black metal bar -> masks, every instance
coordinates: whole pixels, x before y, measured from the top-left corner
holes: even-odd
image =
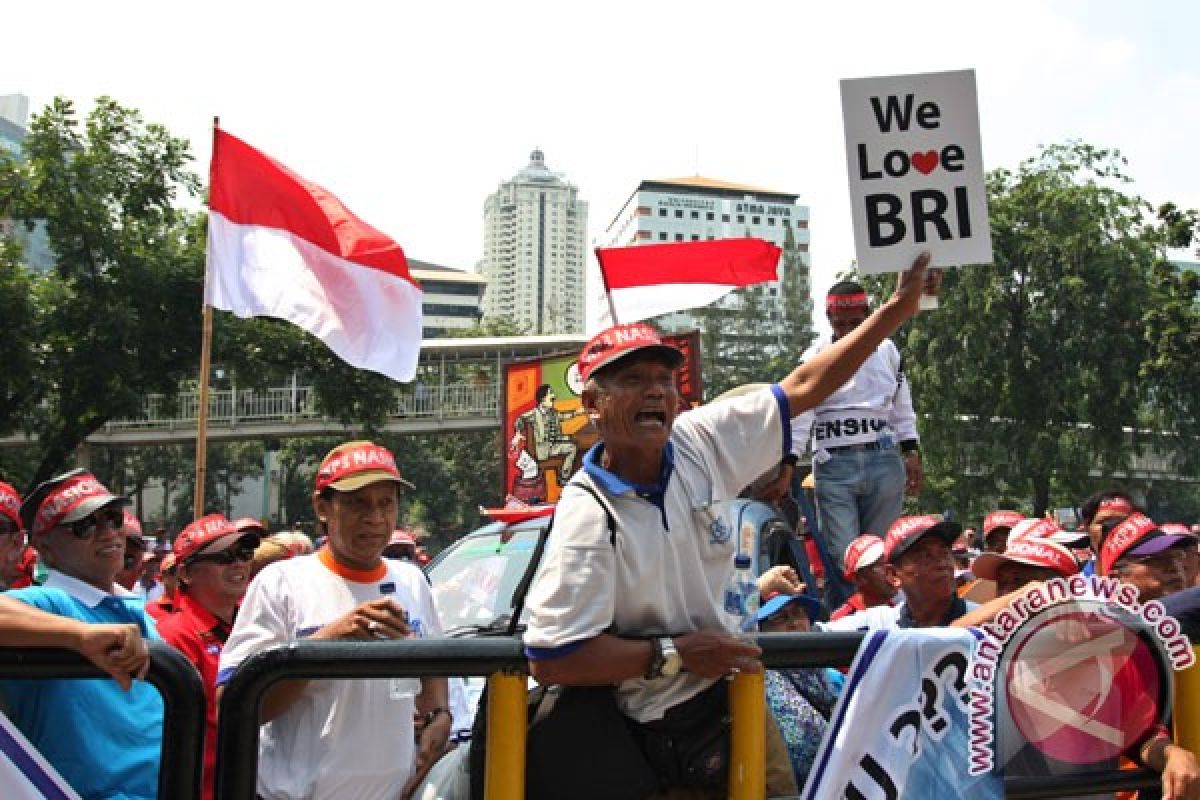
[[[164,724],[159,775],[159,797],[175,800],[194,800],[200,797],[206,717],[203,684],[194,666],[179,652],[162,642],[152,641],[150,645],[150,667],[146,680],[158,690],[164,700]],[[64,649],[48,649],[0,648],[0,679],[60,679],[111,678],[78,653]]]
[[[217,795],[225,800],[254,800],[259,730],[263,697],[274,683],[291,679],[354,679],[451,675],[486,675],[503,670],[525,670],[526,664],[521,641],[505,637],[492,638],[407,640],[390,642],[299,642],[262,651],[243,663],[226,686],[219,707]],[[834,633],[815,632],[799,634],[758,634],[756,640],[763,650],[762,661],[767,667],[790,666],[849,666],[865,635],[860,632]],[[1159,775],[1144,769],[1133,771],[1109,771],[1068,776],[1033,778],[1005,778],[1005,795],[1012,800],[1034,800],[1160,786]]]
[[[1139,789],[1153,789],[1161,787],[1161,778],[1157,773],[1147,769],[1097,772],[1065,776],[1005,778],[1005,796],[1010,800],[1040,800],[1047,798],[1073,797],[1082,795],[1105,794],[1120,791]]]
[[[259,729],[263,700],[270,687],[280,681],[292,679],[356,679],[453,675],[485,675],[504,670],[525,670],[526,664],[522,643],[516,639],[505,637],[471,639],[430,639],[371,642],[307,641],[272,648],[256,654],[241,664],[224,688],[220,702],[217,750],[216,796],[226,800],[254,800],[257,773]]]

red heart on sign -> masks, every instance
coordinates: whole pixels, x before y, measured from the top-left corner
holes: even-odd
[[[911,162],[914,168],[926,175],[933,171],[936,168],[939,158],[937,150],[931,150],[924,153],[913,153],[911,157]]]

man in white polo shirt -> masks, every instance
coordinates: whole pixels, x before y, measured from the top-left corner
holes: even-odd
[[[441,629],[427,581],[415,565],[381,557],[397,522],[399,486],[412,487],[402,478],[391,452],[368,441],[354,441],[338,446],[327,454],[317,473],[314,509],[329,538],[326,546],[315,553],[268,565],[254,578],[220,657],[217,685],[223,687],[238,665],[260,650],[301,639],[369,641],[441,634]],[[289,681],[276,685],[264,699],[256,792],[266,800],[398,798],[420,778],[444,748],[451,728],[445,677],[416,679]],[[414,749],[414,709],[425,718],[418,744]]]
[[[527,597],[530,617],[524,640],[532,674],[541,683],[573,687],[616,685],[616,706],[632,722],[636,746],[646,758],[641,764],[608,764],[590,747],[568,748],[554,768],[574,781],[556,796],[599,797],[596,785],[605,775],[653,774],[662,790],[688,789],[723,798],[728,751],[675,733],[683,728],[710,731],[723,715],[726,699],[718,680],[734,670],[759,670],[758,647],[728,632],[729,620],[723,606],[723,590],[732,575],[736,538],[711,505],[731,499],[790,451],[790,417],[814,406],[848,379],[879,343],[916,310],[928,258],[923,256],[903,278],[898,294],[852,332],[775,385],[680,414],[674,373],[683,356],[646,324],[619,325],[601,332],[584,347],[578,363],[585,409],[601,438],[562,493],[544,557]],[[539,770],[531,752],[530,775]]]

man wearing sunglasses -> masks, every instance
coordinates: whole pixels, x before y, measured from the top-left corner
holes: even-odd
[[[111,680],[85,680],[0,681],[0,697],[6,704],[13,722],[82,798],[157,798],[164,706],[159,692],[144,681],[135,681],[127,691]],[[128,501],[111,493],[90,473],[79,468],[46,481],[35,488],[20,507],[20,519],[49,570],[45,585],[12,591],[8,595],[47,612],[85,622],[134,625],[145,639],[159,639],[153,621],[146,615],[142,601],[114,582],[122,567],[125,549],[122,508]]]
[[[221,651],[230,633],[236,612],[249,584],[251,561],[259,541],[257,531],[243,531],[221,514],[214,513],[193,522],[184,528],[176,539],[173,548],[179,585],[176,601],[177,612],[166,616],[160,623],[160,632],[163,638],[187,657],[200,673],[206,694],[207,716],[204,762],[203,798],[210,800],[214,797],[217,722],[216,679]]]

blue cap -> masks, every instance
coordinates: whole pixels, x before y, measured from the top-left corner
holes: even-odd
[[[820,613],[822,606],[821,601],[810,595],[799,594],[795,595],[777,594],[760,606],[756,616],[757,621],[761,623],[777,613],[790,603],[798,602],[803,605],[811,621],[815,621]]]

